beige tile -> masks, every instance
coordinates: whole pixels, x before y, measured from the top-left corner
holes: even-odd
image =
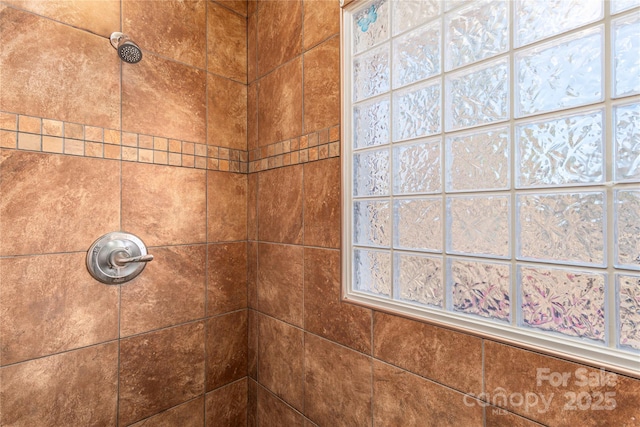
[[[306,133],[330,127],[340,123],[340,40],[338,36],[333,38],[310,50],[304,54],[304,132]]]
[[[305,413],[309,419],[322,426],[366,426],[371,425],[372,368],[371,359],[361,354],[307,333],[305,337],[305,384],[304,395]]]
[[[299,57],[276,70],[258,81],[258,126],[259,144],[262,146],[299,136],[302,132],[302,61]],[[273,1],[272,3],[286,3]]]
[[[139,64],[122,64],[122,104],[123,130],[202,143],[206,142],[206,72],[149,54],[148,53]]]
[[[206,427],[223,426],[246,426],[247,420],[247,402],[248,380],[245,378],[226,386],[222,387],[206,394]]]
[[[103,37],[0,4],[0,39],[4,41],[0,54],[0,79],[2,86],[0,93],[0,104],[4,110],[32,116],[43,117],[103,127],[120,128],[120,61],[115,51]],[[53,3],[64,8],[64,2],[57,1]],[[32,1],[32,5],[40,2]]]
[[[279,397],[298,410],[303,411],[303,399],[304,379],[303,375],[304,357],[304,335],[302,330],[267,316],[261,315],[258,318],[258,377],[261,384]]]
[[[258,53],[258,72],[261,76],[293,58],[301,53],[302,45],[302,0],[278,1],[266,0],[259,3],[258,23],[257,27],[258,41],[257,45]]]
[[[131,427],[174,427],[178,426],[183,427],[204,427],[204,419],[202,415],[203,411],[204,397],[199,397],[186,403],[182,404],[132,425]]]
[[[302,327],[303,321],[303,248],[299,246],[260,243],[258,247],[258,256],[259,262],[257,292],[258,308],[264,313],[291,324]]]
[[[122,12],[123,32],[133,39],[144,51],[150,51],[175,60],[203,69],[205,65],[206,43],[206,4],[204,0],[122,0]],[[143,54],[143,62],[148,56]]]
[[[258,179],[258,232],[259,240],[264,241],[298,244],[302,244],[303,222],[303,169],[301,165],[287,167],[261,172]]]
[[[303,416],[285,403],[273,395],[267,390],[262,387],[258,386],[257,391],[257,412],[256,416],[258,425],[263,426],[272,426],[303,427],[304,420]]]
[[[247,375],[247,349],[248,345],[247,324],[247,310],[242,310],[207,319],[206,352],[207,356],[206,375],[206,390],[210,391],[240,379]]]
[[[247,150],[247,85],[224,78],[209,74],[208,79],[208,129],[207,144],[241,150]]]
[[[120,27],[120,1],[116,0],[76,0],[72,1],[66,0],[8,0],[4,2],[10,4],[42,16],[47,17],[76,28],[87,30],[108,38],[113,31],[118,31]]]
[[[42,130],[42,119],[36,117],[32,117],[21,115],[18,119],[18,131],[21,132],[40,134]]]
[[[246,240],[247,236],[247,175],[210,171],[207,176],[208,233],[207,238],[209,242],[217,242]]]
[[[463,427],[483,427],[483,408],[480,402],[472,398],[436,383],[424,379],[418,376],[374,360],[373,386],[374,404],[374,425],[391,425],[406,426],[413,425]]]
[[[212,73],[244,83],[247,83],[247,19],[213,2],[208,2],[207,7],[207,70]]]
[[[341,164],[340,159],[331,159],[324,161],[304,164],[304,245],[334,248],[339,248],[341,239]]]
[[[90,159],[56,155],[4,150],[0,158],[3,191],[0,206],[0,256],[79,251],[86,251],[93,241],[103,234],[119,229],[120,172],[118,163],[110,160]],[[105,199],[103,190],[108,187],[111,197]]]
[[[605,426],[633,426],[640,425],[640,416],[638,410],[640,399],[640,380],[627,377],[490,341],[485,340],[485,391],[490,403],[545,425],[578,425],[586,427]]]
[[[0,425],[21,427],[42,426],[76,426],[87,425],[116,426],[116,416],[118,376],[117,368],[118,360],[118,343],[109,343],[0,368],[0,400],[2,407],[0,414]]]
[[[304,10],[304,41],[303,39],[304,49],[309,49],[330,37],[339,33],[340,29],[340,7],[339,3],[331,0],[304,0],[303,4]]]
[[[478,395],[482,390],[482,344],[481,339],[468,335],[433,326],[428,324],[378,312],[374,312],[374,357],[382,360],[466,393],[471,393]]]
[[[18,132],[18,148],[22,150],[41,151],[42,143],[42,139],[41,135]]]
[[[0,348],[0,359],[4,365],[103,342],[117,338],[119,288],[106,286],[92,279],[85,269],[85,253],[73,253],[0,259],[0,268],[2,275],[0,286],[0,333],[2,341]]]
[[[122,425],[127,425],[194,398],[204,392],[204,322],[197,322],[124,339],[120,344],[119,395],[119,420]]]
[[[204,242],[206,238],[206,171],[166,166],[124,163],[122,178],[122,225],[123,229],[136,235],[144,241],[147,246],[156,246],[174,244],[187,244]]]
[[[351,304],[341,302],[340,252],[335,250],[304,248],[304,312],[305,330],[318,334],[331,340],[368,354],[371,354],[371,325],[372,315],[371,310]]]
[[[128,336],[182,323],[204,317],[205,313],[205,287],[206,249],[205,245],[191,246],[155,247],[148,250],[155,257],[145,268],[142,274],[132,281],[121,286],[121,303],[120,332],[121,336]]]
[[[247,247],[245,242],[208,245],[207,292],[207,315],[211,316],[245,308],[247,307]]]

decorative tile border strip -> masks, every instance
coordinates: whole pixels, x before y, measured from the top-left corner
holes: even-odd
[[[318,160],[340,156],[340,125],[331,127],[299,137],[275,143],[249,151],[249,173],[257,172],[290,165],[305,163]]]
[[[135,162],[241,173],[252,173],[285,166],[304,163],[334,157],[340,157],[340,125],[335,126],[295,138],[275,143],[250,151],[240,150],[198,143],[73,123],[0,111],[0,148],[12,149]]]

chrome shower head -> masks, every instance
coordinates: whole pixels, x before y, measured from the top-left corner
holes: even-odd
[[[122,60],[128,63],[135,63],[139,62],[142,58],[142,52],[138,45],[134,42],[126,35],[119,32],[115,32],[111,34],[110,39],[112,46],[117,50],[119,55]]]

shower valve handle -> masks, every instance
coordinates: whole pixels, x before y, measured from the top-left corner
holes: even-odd
[[[119,266],[123,266],[129,263],[144,262],[149,262],[153,260],[154,256],[150,254],[133,257],[123,257],[119,255],[127,252],[118,252],[113,258],[113,264]]]

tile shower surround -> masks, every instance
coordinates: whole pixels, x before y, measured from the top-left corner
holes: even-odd
[[[0,262],[4,280],[21,284],[0,295],[12,308],[0,312],[4,323],[36,331],[39,319],[30,315],[33,306],[46,315],[51,327],[40,336],[28,334],[2,341],[0,377],[5,390],[23,390],[18,393],[0,392],[4,421],[12,426],[12,416],[22,416],[17,425],[155,425],[159,426],[262,425],[462,425],[511,426],[566,425],[639,425],[640,381],[618,375],[615,387],[537,387],[536,367],[547,367],[553,372],[574,372],[580,365],[340,301],[340,164],[339,153],[339,71],[336,75],[339,10],[336,2],[306,0],[290,2],[208,2],[207,14],[225,17],[227,28],[214,37],[232,35],[227,43],[207,44],[206,80],[198,57],[166,44],[151,31],[131,37],[144,47],[197,68],[189,76],[195,85],[221,77],[247,85],[247,146],[235,140],[233,131],[221,130],[222,139],[198,124],[187,133],[174,131],[160,113],[157,124],[145,123],[146,111],[135,113],[122,132],[118,123],[37,110],[35,104],[25,110],[9,109],[0,114],[0,151],[4,181],[10,175],[12,186],[2,185],[3,216],[10,212],[16,221],[2,230]],[[143,235],[157,259],[132,286],[108,287],[88,281],[82,265],[88,240],[120,226]],[[107,7],[104,16],[115,24],[104,25],[87,10],[68,17],[51,2],[26,2],[23,7],[107,37],[120,18]],[[470,396],[502,389],[508,394],[557,394],[547,412],[507,402],[500,408],[487,406]],[[591,413],[563,410],[565,392],[614,391],[618,409]],[[225,127],[214,107],[206,114],[197,103],[174,100],[194,116]],[[140,31],[138,3],[125,1],[123,31]],[[232,53],[243,43],[238,41],[242,15],[246,15],[248,62]],[[115,189],[122,206],[115,210],[94,189],[105,185]],[[267,94],[285,90],[285,101],[265,102]],[[176,36],[200,44],[198,33],[190,30]],[[197,8],[186,11],[190,22],[203,24]],[[162,15],[171,17],[173,2],[161,2]],[[32,413],[7,413],[6,408],[35,408]],[[284,70],[299,83],[277,81]],[[147,76],[169,81],[149,67]],[[153,25],[163,26],[163,16],[153,16]],[[44,238],[63,233],[68,239]],[[218,31],[209,18],[209,33]],[[20,242],[26,230],[32,237]]]

